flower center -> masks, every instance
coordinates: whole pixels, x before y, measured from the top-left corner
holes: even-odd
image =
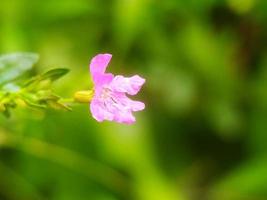
[[[112,93],[111,89],[110,89],[106,87],[104,87],[101,92],[100,98],[104,100],[107,100],[105,99],[111,98],[111,91]]]
[[[114,93],[113,92],[110,88],[106,87],[103,87],[102,92],[101,90],[100,98],[103,102],[106,108],[109,109],[119,108],[119,104],[118,100],[114,97]]]

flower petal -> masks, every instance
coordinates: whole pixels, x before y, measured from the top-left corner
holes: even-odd
[[[115,121],[121,123],[130,124],[134,122],[135,122],[135,118],[132,114],[131,109],[127,106],[123,105],[122,102],[115,101],[117,100],[113,98],[109,98],[107,99],[106,99],[104,104],[107,111],[113,114],[113,119],[110,121]]]
[[[109,112],[106,108],[104,104],[104,102],[102,102],[96,99],[93,99],[90,104],[90,110],[92,114],[92,115],[97,121],[101,122],[105,120],[107,120],[112,121],[114,117],[114,114]]]
[[[132,112],[125,110],[123,111],[125,112],[120,112],[114,116],[114,121],[121,123],[128,124],[133,124],[136,120],[134,116],[133,117]]]
[[[128,78],[120,75],[116,76],[115,76],[113,80],[110,85],[111,85],[112,90],[118,92],[125,92],[129,94],[130,95],[134,95],[138,93],[142,86],[145,82],[145,79],[144,79],[137,75]]]
[[[132,100],[128,97],[124,94],[126,93],[113,93],[113,94],[112,98],[116,100],[115,101],[122,105],[122,106],[131,110],[132,111],[139,111],[144,109],[145,108],[145,104],[144,103],[140,101],[136,101]]]
[[[97,121],[101,122],[105,120],[114,121],[121,123],[127,124],[131,124],[135,122],[135,118],[132,114],[131,109],[128,108],[130,107],[125,106],[119,102],[115,102],[112,98],[110,98],[103,101],[99,101],[98,99],[94,99],[91,101],[90,108],[91,112],[93,116]]]
[[[114,77],[114,75],[110,73],[105,73],[107,74],[95,74],[95,77],[94,75],[93,79],[95,86],[95,90],[99,90],[97,89],[100,88],[104,85],[107,85],[111,83]]]
[[[142,102],[138,101],[134,101],[130,99],[129,98],[129,103],[131,107],[132,111],[140,111],[144,109],[145,108],[145,104]]]
[[[92,58],[90,65],[90,72],[92,75],[94,80],[95,75],[104,74],[107,67],[112,57],[112,55],[110,54],[100,54],[96,55],[96,56]]]

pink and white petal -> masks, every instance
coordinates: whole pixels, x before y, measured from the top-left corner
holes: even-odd
[[[105,99],[105,106],[106,108],[109,112],[114,114],[114,116],[119,112],[124,109],[126,109],[122,106],[124,105],[117,104],[112,98],[109,98]]]
[[[116,76],[115,76],[113,80],[110,85],[111,85],[112,90],[118,92],[125,92],[129,94],[130,95],[134,95],[138,93],[142,86],[145,82],[145,79],[137,75],[135,75],[131,77],[124,77],[120,75]]]
[[[94,75],[93,79],[95,86],[95,88],[101,87],[101,86],[110,84],[112,81],[114,77],[114,75],[110,73],[105,73],[107,74],[95,74],[95,77]]]
[[[114,114],[109,112],[105,107],[104,103],[96,99],[93,99],[90,104],[90,110],[92,114],[92,115],[97,121],[101,122],[105,120],[107,120],[112,121],[114,117]]]
[[[126,93],[113,93],[113,94],[112,98],[116,100],[116,102],[122,106],[123,107],[127,109],[130,109],[132,111],[139,111],[144,109],[145,108],[145,104],[144,103],[140,101],[136,101],[132,100],[128,97],[124,94]]]
[[[130,100],[129,103],[131,107],[132,111],[140,111],[144,109],[145,108],[145,104],[143,102]]]
[[[92,58],[92,59],[90,63],[90,73],[91,73],[93,77],[97,74],[104,74],[107,67],[112,57],[112,55],[110,54],[99,54]]]
[[[121,123],[128,124],[132,124],[136,121],[134,116],[133,116],[131,111],[127,110],[121,110],[121,111],[117,113],[114,117],[114,121]]]
[[[118,99],[112,98],[105,100],[105,105],[107,109],[109,112],[114,114],[113,122],[114,121],[121,123],[130,124],[131,124],[135,122],[135,118],[132,114],[131,112],[131,108],[127,105],[124,105],[123,102],[119,101],[116,100]]]

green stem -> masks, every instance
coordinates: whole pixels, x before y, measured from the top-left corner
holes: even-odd
[[[62,98],[58,101],[61,103],[75,103],[75,100],[72,98]]]
[[[61,165],[67,168],[80,173],[88,177],[94,181],[99,183],[115,192],[116,192],[122,195],[126,195],[128,190],[127,187],[127,183],[125,177],[112,168],[90,159],[71,150],[66,148],[45,142],[35,138],[20,138],[10,137],[9,134],[5,134],[0,132],[0,146],[4,146],[14,148],[38,157]]]
[[[16,200],[21,199],[35,199],[42,200],[44,199],[34,186],[23,177],[15,171],[9,167],[4,164],[4,163],[0,161],[0,176],[1,174],[0,190],[2,195],[6,196],[7,199],[12,199]],[[15,190],[12,190],[15,188],[19,188],[23,189],[24,192]]]

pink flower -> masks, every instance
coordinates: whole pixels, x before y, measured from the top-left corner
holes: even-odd
[[[136,95],[144,84],[146,80],[137,75],[128,78],[120,75],[115,76],[110,73],[104,73],[112,57],[112,54],[97,54],[91,61],[90,66],[90,70],[94,84],[94,95],[92,100],[90,104],[90,109],[93,116],[96,120],[100,122],[104,120],[115,121],[120,123],[131,124],[135,122],[135,118],[132,113],[134,111],[138,111],[142,110],[146,107],[142,102],[129,99],[126,94],[131,95]]]

